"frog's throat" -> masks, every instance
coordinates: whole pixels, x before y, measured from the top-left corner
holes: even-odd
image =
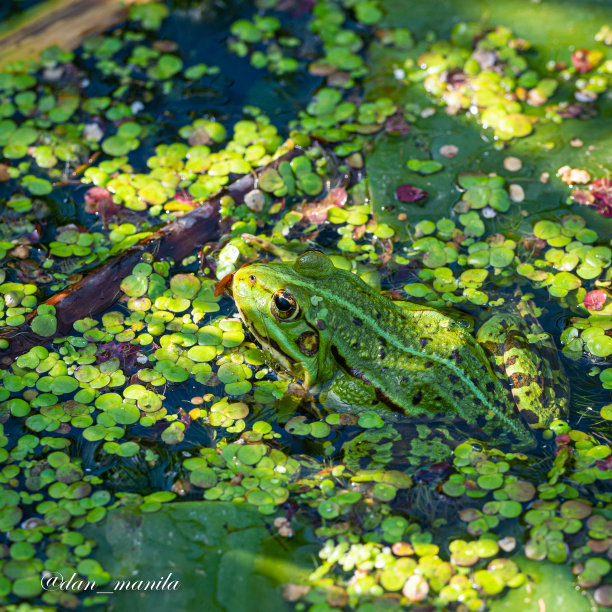
[[[426,358],[431,361],[438,362],[450,370],[461,379],[476,397],[502,422],[512,431],[520,437],[523,432],[522,427],[509,415],[492,404],[486,396],[461,369],[453,362],[433,353],[424,353],[401,342],[395,335],[391,335],[381,327],[375,318],[371,316],[369,312],[360,308],[353,303],[345,300],[338,294],[325,288],[317,283],[317,294],[332,303],[337,304],[360,319],[379,335],[385,338],[391,344],[400,350],[420,358]],[[300,287],[307,291],[312,291],[312,282],[308,283],[294,276],[291,280],[292,284]],[[384,383],[377,381],[377,376],[371,377],[371,381],[376,387]],[[398,308],[389,301],[389,308]]]

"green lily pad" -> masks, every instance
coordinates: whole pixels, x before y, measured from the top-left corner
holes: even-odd
[[[176,296],[189,299],[193,299],[199,291],[201,284],[199,279],[192,274],[178,274],[173,276],[170,282],[170,286],[173,292]]]
[[[266,455],[267,449],[264,444],[256,444],[254,445],[247,445],[243,446],[238,450],[237,457],[241,462],[250,465],[254,465],[259,462],[262,457]]]
[[[121,290],[127,295],[131,297],[138,297],[142,296],[147,292],[149,281],[146,276],[133,274],[126,277],[121,283]]]
[[[432,160],[421,160],[413,158],[408,160],[406,164],[409,169],[415,172],[425,175],[436,173],[442,169],[443,165],[439,162]]]
[[[34,317],[31,323],[32,331],[40,336],[47,337],[53,336],[57,330],[57,320],[54,314],[39,314]]]
[[[136,138],[126,137],[119,135],[115,135],[109,137],[102,142],[102,150],[108,155],[116,157],[121,157],[128,154],[139,146],[139,142]]]
[[[273,169],[269,169],[264,172],[260,175],[259,185],[262,190],[270,193],[278,191],[284,188],[285,184],[282,177],[277,170]]]

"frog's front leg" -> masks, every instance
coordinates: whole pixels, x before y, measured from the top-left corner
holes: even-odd
[[[564,374],[552,339],[545,334],[535,319],[531,323],[531,328],[522,316],[507,313],[494,315],[481,326],[476,335],[476,339],[490,356],[496,373],[500,379],[507,381],[517,408],[530,427],[536,429],[546,428],[553,419],[566,417],[569,396]]]
[[[347,412],[355,414],[370,410],[379,410],[385,414],[389,411],[380,402],[376,396],[376,391],[373,386],[351,376],[345,372],[339,370],[332,380],[321,389],[320,401],[326,409],[332,411]]]

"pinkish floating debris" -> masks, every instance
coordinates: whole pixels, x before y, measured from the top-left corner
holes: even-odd
[[[459,149],[456,145],[449,144],[443,145],[440,149],[440,154],[446,158],[452,159],[459,153]]]
[[[305,218],[311,223],[322,223],[327,219],[328,211],[332,208],[339,208],[344,206],[347,200],[347,193],[345,187],[336,187],[329,192],[322,200],[310,203],[301,211]]]
[[[594,205],[602,216],[607,217],[612,217],[612,180],[607,178],[600,178],[592,181],[590,186],[591,192],[594,197]]]
[[[388,133],[398,134],[403,136],[409,132],[410,126],[407,120],[406,120],[401,112],[396,112],[396,113],[388,117],[385,123],[385,131]]]
[[[607,178],[599,178],[592,181],[589,185],[589,189],[576,189],[571,194],[572,199],[577,203],[582,205],[594,207],[603,217],[612,217],[612,180]]]
[[[577,49],[572,53],[571,60],[573,65],[578,73],[584,73],[592,71],[601,61],[604,55],[600,51],[584,49]]]
[[[97,348],[97,352],[98,362],[102,363],[114,358],[119,358],[124,369],[131,371],[134,369],[140,354],[140,347],[130,344],[117,342],[113,340],[100,345]]]
[[[397,199],[403,202],[410,203],[416,203],[424,201],[428,197],[428,192],[417,187],[407,184],[398,187],[396,191],[396,195]]]
[[[101,215],[104,219],[117,213],[121,208],[121,206],[114,203],[112,199],[112,196],[106,188],[97,186],[89,189],[84,195],[86,212]]]
[[[189,193],[184,191],[181,191],[176,193],[174,197],[175,201],[195,207],[196,205],[192,197]]]
[[[607,298],[607,293],[603,290],[599,289],[597,290],[593,290],[587,293],[584,299],[584,305],[588,310],[597,311],[602,310],[606,302]]]
[[[587,184],[591,179],[590,175],[585,169],[571,168],[568,164],[558,169],[557,174],[561,179],[561,180],[567,184]]]

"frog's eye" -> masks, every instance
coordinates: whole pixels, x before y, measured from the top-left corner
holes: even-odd
[[[299,314],[299,307],[296,300],[288,291],[282,289],[275,292],[271,302],[271,310],[273,315],[279,319],[286,321],[294,319]]]

